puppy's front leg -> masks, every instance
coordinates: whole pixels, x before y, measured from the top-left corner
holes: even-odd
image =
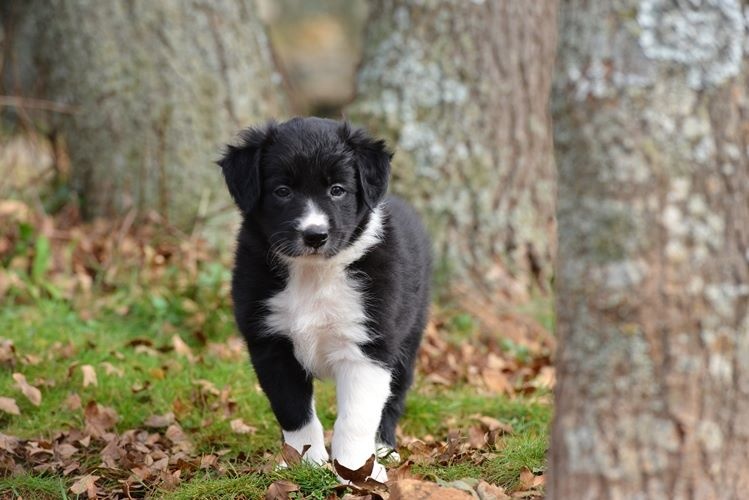
[[[302,454],[306,445],[310,446],[303,458],[309,462],[319,464],[327,463],[328,455],[324,443],[323,428],[315,412],[312,377],[307,373],[294,356],[292,343],[284,338],[274,338],[266,337],[249,343],[251,358],[261,386],[269,400],[273,411],[283,431],[284,441]]]
[[[391,375],[390,371],[371,361],[366,360],[344,361],[336,368],[336,375],[338,416],[335,424],[332,442],[332,456],[342,465],[353,470],[360,469],[376,450],[375,440],[383,409],[389,396]],[[371,477],[382,482],[387,481],[387,474],[383,466],[376,462]]]

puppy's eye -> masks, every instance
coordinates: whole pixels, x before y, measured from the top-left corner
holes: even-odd
[[[291,189],[285,186],[278,186],[274,191],[274,193],[277,197],[282,198],[287,198],[291,196]]]
[[[335,198],[338,198],[342,196],[346,193],[345,189],[342,186],[338,185],[333,185],[330,189],[330,195]]]

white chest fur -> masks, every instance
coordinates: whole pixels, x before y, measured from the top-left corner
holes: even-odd
[[[359,359],[363,356],[358,346],[368,338],[364,324],[366,320],[361,294],[352,278],[341,267],[321,262],[294,262],[289,265],[289,278],[286,288],[268,301],[271,313],[268,317],[268,325],[276,332],[290,336],[293,343],[295,356],[306,369],[317,377],[330,377],[335,364],[345,359]]]
[[[334,257],[326,260],[312,258],[292,259],[287,262],[289,277],[285,288],[267,301],[270,312],[267,318],[267,325],[274,334],[287,335],[292,341],[296,358],[306,370],[318,377],[325,378],[333,376],[335,366],[346,360],[360,360],[365,357],[358,345],[367,341],[366,318],[362,293],[356,278],[351,276],[346,268],[361,257],[379,241],[382,228],[382,215],[379,207],[374,211],[364,232],[354,243]]]

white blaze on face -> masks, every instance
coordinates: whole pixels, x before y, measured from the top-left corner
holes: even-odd
[[[298,222],[297,229],[303,231],[312,226],[321,226],[327,230],[329,224],[327,215],[320,210],[311,199],[307,201],[307,207],[304,213]]]

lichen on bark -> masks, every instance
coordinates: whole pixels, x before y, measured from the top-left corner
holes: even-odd
[[[749,435],[738,423],[749,419],[749,371],[747,363],[749,335],[749,105],[747,53],[738,61],[724,55],[744,45],[745,30],[734,22],[712,22],[735,15],[738,2],[713,0],[698,2],[620,1],[611,3],[566,0],[561,7],[560,46],[553,95],[554,134],[559,172],[557,308],[558,314],[558,387],[552,437],[549,494],[550,498],[741,498],[749,487]],[[695,37],[706,43],[687,58],[678,55]],[[652,43],[643,32],[656,29]]]
[[[384,0],[372,2],[362,66],[358,76],[358,99],[346,112],[350,118],[387,137],[395,152],[392,190],[409,198],[425,216],[434,239],[439,262],[446,266],[460,296],[480,309],[496,311],[496,305],[527,297],[530,290],[546,287],[550,276],[555,237],[553,210],[555,182],[547,104],[555,39],[555,1],[519,2],[508,1],[482,2]]]
[[[239,128],[274,116],[286,109],[266,37],[252,2],[233,0],[210,1],[188,0],[102,2],[90,0],[56,0],[48,2],[30,2],[28,11],[36,26],[33,45],[44,96],[74,106],[79,112],[60,118],[56,125],[66,138],[71,158],[74,188],[79,192],[88,216],[107,216],[135,208],[142,214],[154,209],[179,226],[190,227],[201,204],[208,212],[228,203],[219,170],[213,162],[220,156],[222,144],[230,140]]]

